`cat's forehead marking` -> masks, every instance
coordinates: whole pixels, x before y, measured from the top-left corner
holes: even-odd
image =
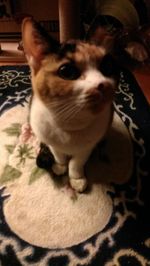
[[[66,55],[70,52],[71,53],[75,53],[77,44],[75,43],[77,42],[72,42],[74,43],[66,43],[62,45],[59,51],[59,57],[61,58],[66,57]]]
[[[106,53],[104,48],[96,46],[97,45],[82,42],[78,41],[79,42],[67,43],[61,48],[59,55],[60,53],[61,58],[65,58],[64,57],[74,61],[77,63],[89,63],[90,61],[94,61],[101,60],[105,54]]]
[[[103,57],[105,53],[104,49],[100,47],[98,47],[92,44],[85,43],[81,43],[77,46],[76,51],[76,52],[73,57],[74,57],[74,60],[79,63],[85,62],[88,63],[94,61],[101,60]]]

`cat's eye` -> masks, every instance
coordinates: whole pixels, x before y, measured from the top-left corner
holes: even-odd
[[[64,79],[70,80],[74,80],[78,78],[80,76],[80,72],[78,68],[72,63],[68,63],[64,64],[61,66],[60,67],[58,70],[58,76]]]
[[[102,60],[100,66],[100,70],[102,73],[104,75],[108,77],[114,76],[117,75],[118,71],[118,67],[115,61],[111,55],[106,55]]]

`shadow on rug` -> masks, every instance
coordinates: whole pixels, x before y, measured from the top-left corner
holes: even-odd
[[[28,118],[28,109],[31,91],[30,74],[27,66],[5,66],[0,68],[0,159],[0,261],[3,266],[31,265],[36,266],[72,266],[89,265],[93,266],[150,265],[150,221],[149,214],[150,162],[150,112],[149,107],[134,78],[127,70],[123,69],[120,74],[120,81],[114,102],[115,112],[112,126],[102,155],[99,147],[94,151],[86,166],[86,173],[88,178],[89,188],[86,193],[79,194],[70,189],[67,176],[57,179],[43,169],[38,168],[35,162],[39,149],[39,142],[29,129]]]

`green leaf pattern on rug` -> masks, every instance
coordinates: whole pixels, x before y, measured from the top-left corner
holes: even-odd
[[[8,136],[17,136],[18,137],[20,135],[21,131],[21,124],[19,123],[12,123],[10,127],[4,129],[3,132],[7,133]]]
[[[41,177],[42,177],[42,176],[46,171],[45,170],[38,167],[37,167],[33,168],[33,169],[29,178],[29,185],[30,185],[34,182]]]
[[[5,145],[6,149],[10,155],[11,154],[12,154],[14,150],[15,146],[16,145]]]
[[[19,145],[17,150],[18,154],[17,154],[16,158],[20,158],[19,159],[18,165],[22,165],[20,164],[24,165],[27,159],[32,159],[36,158],[34,157],[33,148],[33,147],[28,144],[22,144],[24,145]]]
[[[3,184],[7,182],[12,181],[20,177],[22,173],[18,169],[11,167],[13,166],[8,165],[7,164],[4,168],[3,172],[0,177],[0,184]]]
[[[18,145],[15,156],[18,162],[16,165],[17,166],[24,166],[29,159],[35,159],[34,149],[35,148],[27,143],[20,143],[22,144]],[[9,165],[6,165],[4,168],[2,173],[0,177],[0,184],[2,184],[15,180],[15,179],[20,178],[23,173],[19,170]],[[11,125],[3,130],[9,137],[19,137],[21,133],[21,129],[22,125],[18,123],[12,123]],[[29,177],[29,185],[30,185],[41,177],[45,172],[46,171],[37,167],[33,168]],[[6,143],[5,147],[9,154],[12,155],[16,146],[15,145],[7,144]]]

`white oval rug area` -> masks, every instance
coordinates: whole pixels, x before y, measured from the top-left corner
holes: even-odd
[[[126,182],[130,176],[132,168],[132,146],[129,134],[123,123],[117,114],[115,114],[112,128],[108,137],[106,152],[108,156],[109,162],[103,162],[96,156],[91,158],[88,163],[86,169],[90,186],[90,190],[82,194],[75,193],[71,190],[65,177],[63,185],[59,188],[46,170],[38,169],[35,164],[35,159],[38,148],[38,142],[31,132],[30,137],[23,133],[28,126],[25,121],[27,117],[27,108],[18,106],[3,114],[1,121],[2,130],[0,134],[1,142],[0,151],[3,155],[3,162],[0,162],[0,184],[6,186],[5,193],[11,195],[4,201],[4,212],[5,218],[10,228],[22,239],[33,245],[48,248],[63,248],[72,246],[82,242],[99,232],[103,230],[110,220],[113,206],[111,198],[107,192],[112,189],[107,181],[112,181],[120,183]]]

